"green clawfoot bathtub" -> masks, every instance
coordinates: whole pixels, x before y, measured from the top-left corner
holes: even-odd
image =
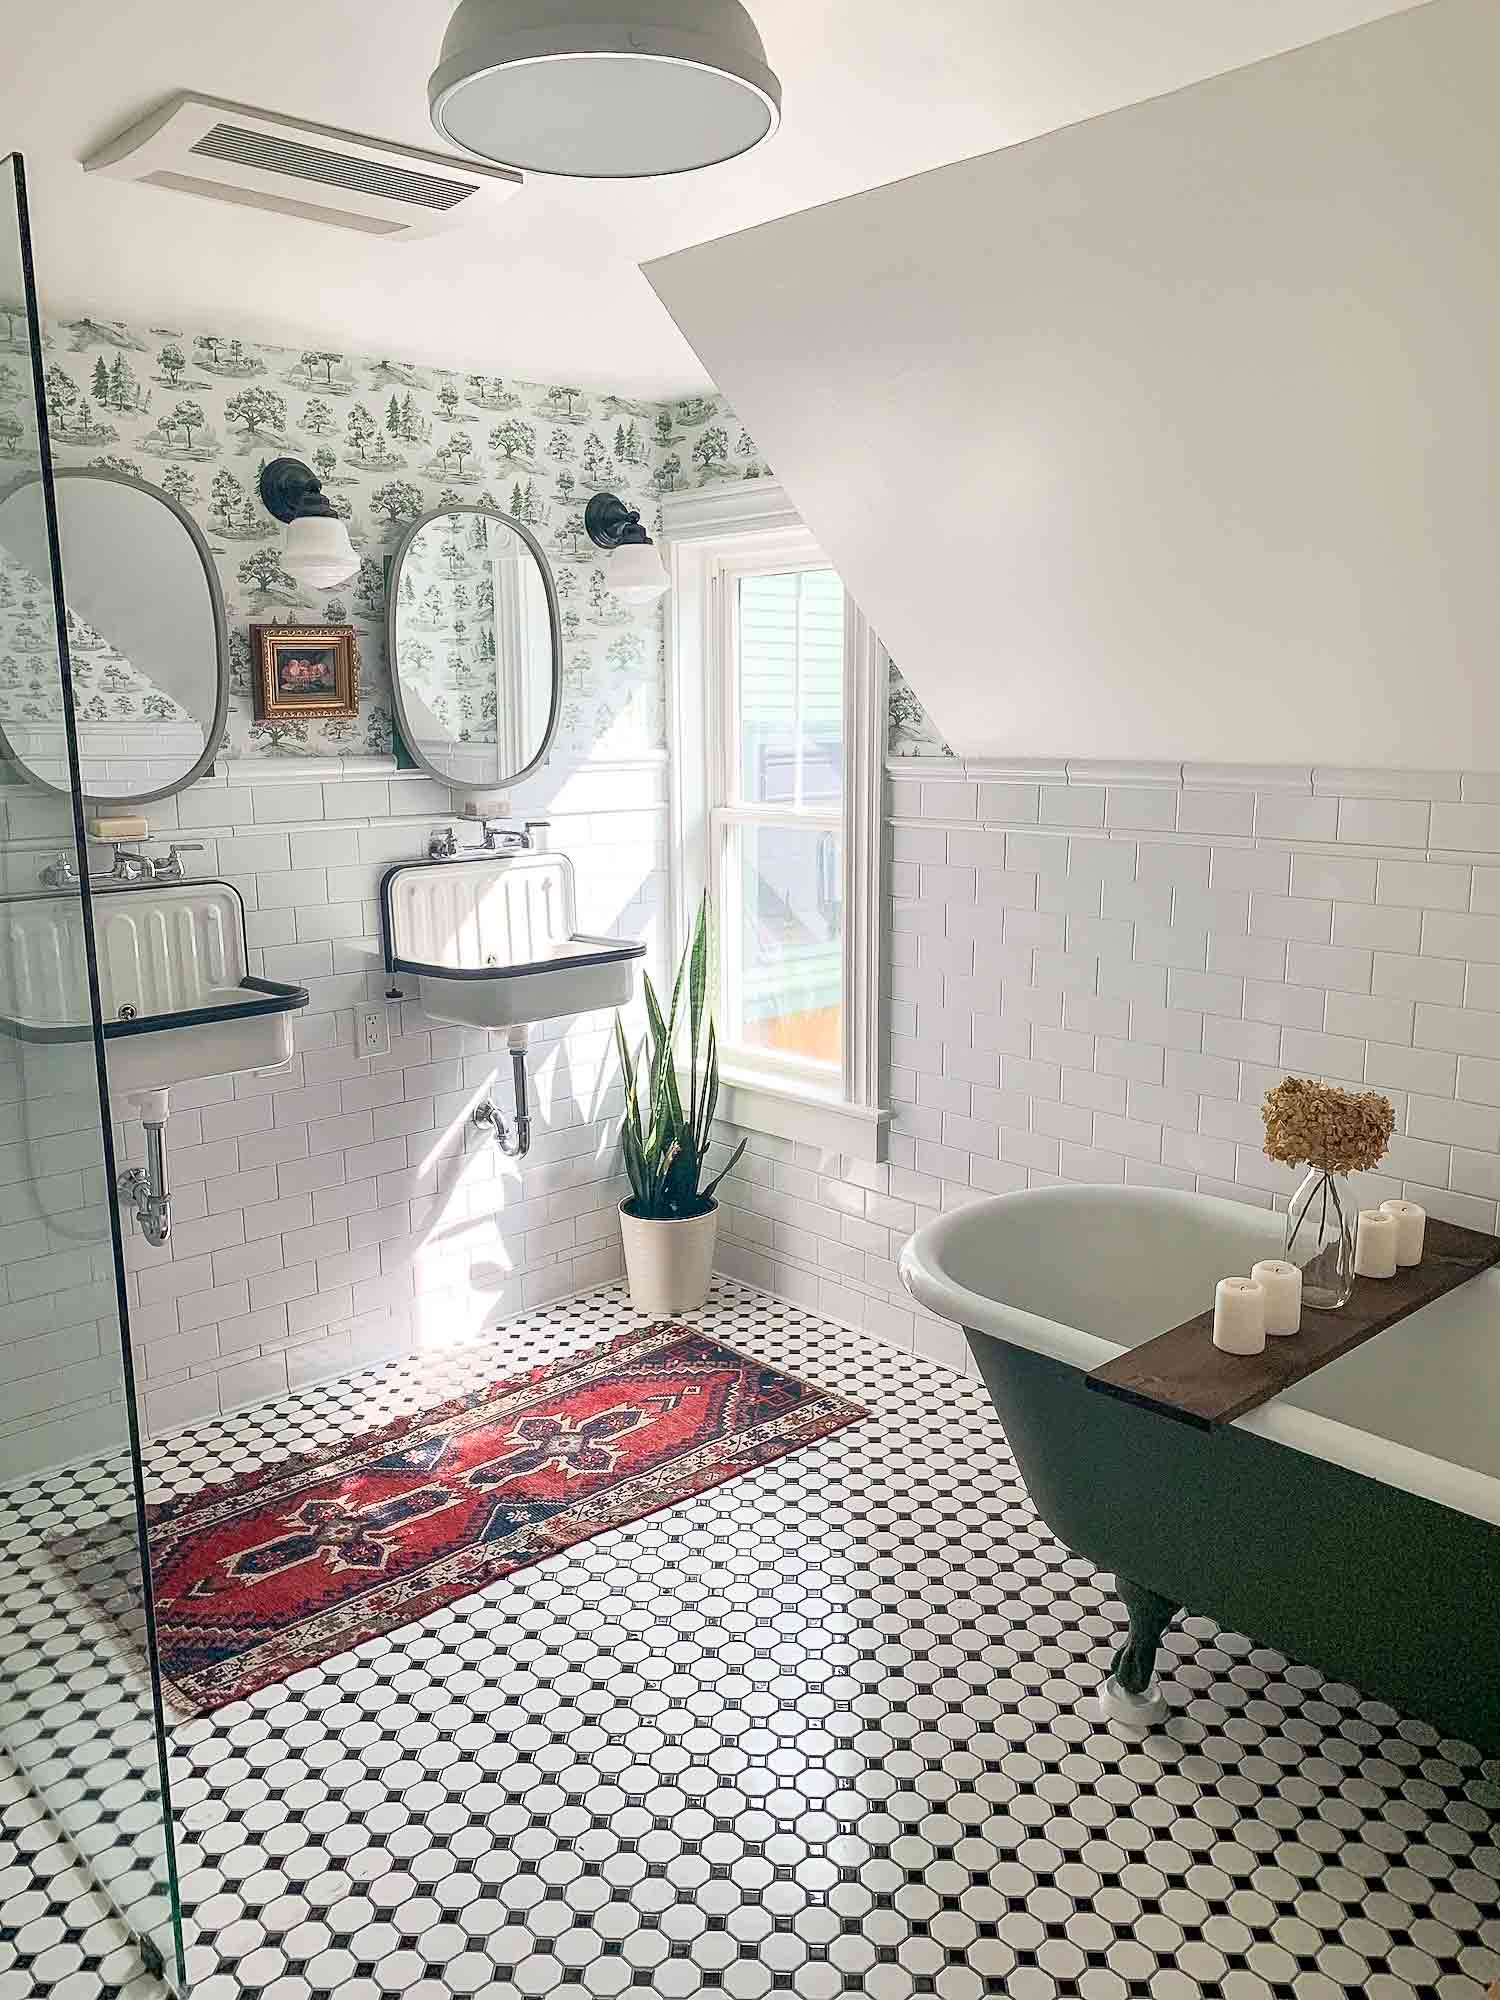
[[[1107,1717],[1149,1727],[1167,1712],[1153,1668],[1159,1638],[1180,1608],[1206,1614],[1493,1754],[1500,1753],[1500,1272],[1489,1272],[1402,1322],[1234,1424],[1209,1433],[1086,1388],[1085,1376],[1102,1362],[1211,1305],[1215,1281],[1281,1252],[1282,1219],[1238,1202],[1157,1189],[1054,1186],[977,1202],[925,1225],[902,1250],[901,1279],[919,1304],[963,1327],[1035,1506],[1068,1549],[1115,1574],[1131,1628],[1099,1697]]]

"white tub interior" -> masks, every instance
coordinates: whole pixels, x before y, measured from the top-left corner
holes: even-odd
[[[934,1224],[941,1247],[931,1254],[950,1285],[974,1301],[963,1322],[1091,1369],[1104,1357],[1095,1343],[1132,1346],[1211,1306],[1214,1283],[1224,1275],[1246,1275],[1255,1258],[1281,1254],[1283,1222],[1278,1215],[1233,1202],[1163,1190],[1054,1187],[974,1205]],[[1495,1480],[1500,1477],[1500,1276],[1493,1270],[1391,1327],[1242,1422],[1275,1435],[1276,1412],[1300,1411]],[[1068,1345],[1073,1328],[1094,1339]],[[985,1319],[978,1308],[986,1303],[997,1316]]]

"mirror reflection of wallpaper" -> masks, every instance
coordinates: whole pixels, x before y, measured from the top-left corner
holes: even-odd
[[[913,690],[892,661],[890,668],[887,700],[888,708],[888,753],[894,757],[951,757],[953,753],[936,728]]]
[[[383,625],[383,564],[412,520],[450,500],[490,503],[533,528],[552,563],[562,608],[564,686],[557,755],[636,755],[662,746],[664,722],[661,606],[628,611],[608,591],[606,565],[583,532],[583,507],[595,490],[617,490],[651,522],[660,495],[773,475],[754,441],[721,397],[695,394],[661,404],[570,386],[527,383],[497,374],[453,372],[396,358],[261,345],[237,335],[199,328],[139,327],[108,317],[85,316],[48,326],[44,389],[57,463],[102,465],[158,483],[191,513],[210,540],[227,601],[234,681],[227,743],[233,755],[361,754],[389,750],[391,711]],[[354,623],[361,649],[361,713],[353,722],[252,722],[247,624],[272,620]],[[351,585],[334,593],[302,590],[279,565],[280,530],[260,506],[254,487],[262,463],[285,452],[313,464],[348,523],[362,565]],[[24,325],[0,320],[0,471],[36,460],[26,377],[5,355],[24,352]],[[892,749],[909,755],[914,696],[891,702]]]
[[[67,618],[67,643],[74,691],[81,771],[85,785],[106,793],[153,789],[158,772],[163,783],[194,761],[204,746],[204,729],[183,707],[95,629],[70,611]],[[29,567],[0,545],[0,727],[11,750],[34,774],[55,785],[66,785],[67,771],[50,585],[42,583]]]
[[[553,705],[553,629],[543,568],[519,527],[500,516],[460,512],[432,517],[402,550],[394,638],[402,708],[411,749],[422,759],[461,783],[502,786],[534,763],[544,748]]]
[[[481,515],[457,515],[430,526],[409,546],[401,568],[401,632],[414,634],[410,643],[402,642],[403,684],[416,693],[435,722],[450,735],[474,744],[495,744],[497,735],[495,603],[485,519]]]

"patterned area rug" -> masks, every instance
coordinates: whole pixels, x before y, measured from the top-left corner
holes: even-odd
[[[661,1323],[362,1435],[321,1454],[282,1463],[148,1511],[161,1670],[166,1697],[186,1715],[206,1713],[492,1584],[528,1564],[761,1466],[866,1416],[859,1406],[750,1358],[682,1324]]]

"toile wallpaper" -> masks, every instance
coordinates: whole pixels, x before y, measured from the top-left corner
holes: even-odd
[[[894,757],[950,757],[954,754],[933,723],[916,695],[893,662],[890,667],[888,693],[887,738],[888,754]]]
[[[664,747],[662,608],[627,609],[609,591],[606,565],[584,535],[582,510],[594,491],[616,490],[651,523],[662,493],[771,475],[756,443],[719,396],[694,394],[662,405],[569,386],[422,365],[396,358],[270,346],[225,333],[85,316],[47,326],[44,392],[57,462],[110,468],[158,484],[194,517],[208,537],[224,588],[230,631],[232,694],[226,746],[231,757],[364,755],[391,749],[391,698],[384,632],[386,560],[413,519],[442,505],[491,504],[531,527],[550,557],[561,602],[564,644],[562,717],[554,756],[568,761],[649,754]],[[252,720],[248,627],[250,622],[354,623],[361,653],[360,713],[354,721]],[[336,593],[302,589],[280,565],[281,526],[264,511],[255,488],[263,463],[288,453],[315,467],[361,558],[358,576]],[[4,357],[25,352],[25,322],[0,309],[0,464],[32,461],[27,371]],[[889,737],[895,754],[938,754],[943,747],[908,686],[893,674]]]

